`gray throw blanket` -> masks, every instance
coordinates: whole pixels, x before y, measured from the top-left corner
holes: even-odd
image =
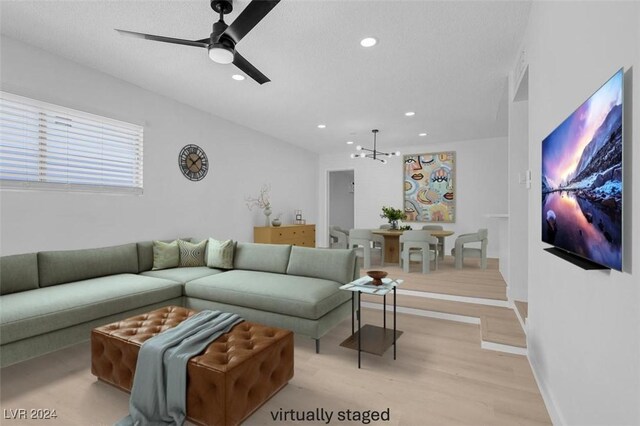
[[[186,416],[186,388],[187,376],[186,367],[189,359],[201,353],[212,342],[242,320],[238,315],[216,311],[201,311],[176,326],[157,335],[143,343],[139,352],[129,406],[130,415],[115,424],[121,426],[182,425]]]

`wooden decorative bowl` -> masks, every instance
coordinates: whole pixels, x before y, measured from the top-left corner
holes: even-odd
[[[370,283],[373,284],[371,285],[378,286],[383,284],[382,279],[386,277],[389,274],[385,271],[377,271],[373,270],[375,271],[367,271],[367,275],[373,279],[374,280]]]

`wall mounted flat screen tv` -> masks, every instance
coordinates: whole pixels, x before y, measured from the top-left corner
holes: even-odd
[[[541,176],[542,194],[542,240],[560,249],[611,269],[622,270],[622,235],[623,175],[622,169],[623,149],[623,70],[621,69],[551,133],[542,143],[542,172]]]

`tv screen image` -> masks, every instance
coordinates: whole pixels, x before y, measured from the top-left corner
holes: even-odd
[[[622,270],[622,199],[623,177],[622,170],[623,132],[623,70],[621,69],[551,133],[542,143],[542,173],[541,177],[542,193],[542,241],[612,269]]]

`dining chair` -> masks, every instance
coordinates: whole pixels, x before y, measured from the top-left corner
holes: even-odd
[[[345,230],[338,226],[330,226],[329,228],[330,244],[330,248],[347,249],[348,247],[348,231]]]
[[[476,257],[480,259],[480,265],[482,269],[486,269],[487,265],[487,255],[488,233],[488,229],[484,228],[474,233],[463,234],[457,237],[455,241],[455,247],[451,250],[451,254],[455,257],[455,265],[456,269],[462,269],[465,256],[466,257]],[[467,247],[466,244],[472,244],[474,243],[480,243],[480,247]]]
[[[349,237],[348,248],[357,248],[356,255],[363,258],[364,262],[364,268],[367,269],[371,268],[371,260],[372,252],[380,252],[381,265],[384,266],[384,239],[382,236],[373,234],[370,229],[351,229],[349,232]]]
[[[440,237],[439,239],[438,237],[438,252],[442,260],[444,257],[444,237]],[[421,230],[437,230],[441,231],[443,230],[443,226],[439,225],[424,225]]]
[[[438,240],[436,237],[430,235],[429,231],[425,230],[410,230],[403,233],[400,237],[401,257],[401,261],[404,272],[410,272],[410,261],[422,261],[422,273],[430,273],[430,261],[435,260],[435,269],[437,269],[438,258],[437,254]]]

